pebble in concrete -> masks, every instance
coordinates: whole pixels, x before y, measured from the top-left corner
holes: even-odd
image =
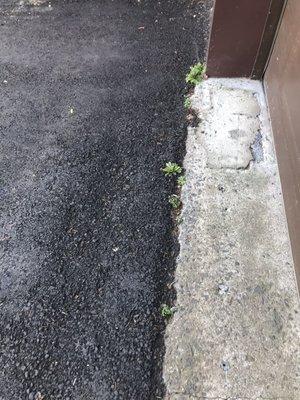
[[[187,142],[187,151],[184,164],[187,182],[182,191],[183,208],[179,234],[180,250],[176,269],[177,311],[166,330],[166,351],[164,367],[164,376],[167,394],[166,398],[171,400],[214,399],[255,399],[262,398],[291,399],[296,400],[300,398],[299,341],[300,336],[299,303],[276,159],[274,154],[271,130],[261,85],[247,80],[224,80],[210,79],[197,87],[192,102],[201,122],[200,126],[189,130]]]

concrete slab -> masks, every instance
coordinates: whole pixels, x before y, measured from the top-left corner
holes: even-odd
[[[177,310],[166,332],[166,350],[164,373],[168,399],[174,400],[211,399],[291,399],[296,400],[300,398],[300,369],[299,340],[300,336],[299,303],[277,165],[273,147],[272,136],[261,83],[239,80],[209,79],[196,88],[192,103],[201,121],[199,128],[190,128],[187,141],[187,151],[184,164],[187,182],[182,192],[183,207],[179,238],[181,248],[176,272]]]

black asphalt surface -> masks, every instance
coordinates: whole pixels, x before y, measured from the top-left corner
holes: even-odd
[[[173,278],[175,259],[178,249],[168,199],[174,188],[174,181],[164,177],[160,170],[167,161],[183,162],[186,132],[185,112],[182,105],[185,88],[184,78],[189,66],[204,57],[204,46],[207,35],[209,2],[197,0],[149,0],[31,1],[0,0],[0,223],[0,400],[57,400],[144,400],[161,398],[163,394],[162,371],[164,321],[159,312],[160,305],[173,299],[175,295],[168,287]]]

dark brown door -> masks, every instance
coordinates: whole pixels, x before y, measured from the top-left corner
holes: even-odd
[[[274,135],[285,204],[287,215],[294,259],[299,287],[300,287],[300,21],[300,0],[288,0],[275,44],[265,76],[265,83]]]

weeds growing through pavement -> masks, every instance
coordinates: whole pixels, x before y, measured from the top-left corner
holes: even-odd
[[[162,170],[165,175],[168,176],[179,174],[182,172],[182,169],[177,163],[167,162],[165,166]]]
[[[184,102],[184,108],[188,109],[191,108],[192,103],[190,97],[186,96],[185,95]]]
[[[169,196],[169,204],[173,207],[171,208],[178,209],[181,205],[181,201],[178,195],[174,194],[173,194]]]
[[[186,83],[188,83],[194,86],[195,86],[203,81],[206,69],[205,64],[199,63],[198,63],[191,67],[189,72],[186,76]]]
[[[186,180],[185,176],[179,176],[177,179],[177,185],[180,187],[184,186],[185,182],[186,184]]]
[[[163,317],[168,319],[168,318],[172,317],[174,313],[173,309],[169,306],[165,304],[163,304],[161,308],[161,314]]]

